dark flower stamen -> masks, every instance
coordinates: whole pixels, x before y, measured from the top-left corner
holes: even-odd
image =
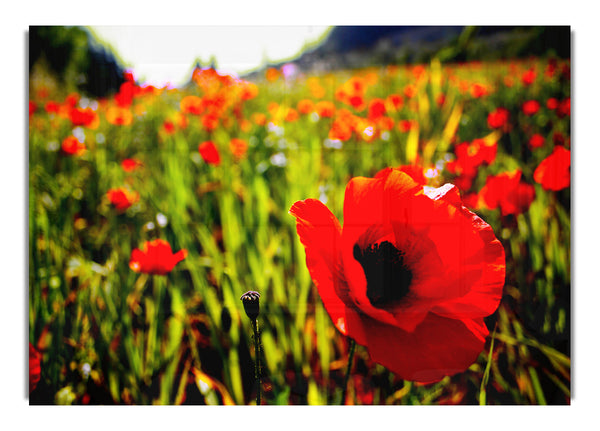
[[[412,273],[407,267],[404,261],[404,254],[388,241],[383,242],[370,245],[366,250],[362,250],[356,243],[353,250],[354,258],[362,265],[367,282],[367,297],[373,306],[379,308],[385,308],[394,304],[407,295],[412,279]]]

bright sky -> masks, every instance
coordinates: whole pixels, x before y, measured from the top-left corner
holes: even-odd
[[[299,53],[304,44],[316,41],[324,35],[329,27],[324,26],[136,26],[95,26],[90,28],[101,40],[109,44],[116,52],[126,67],[133,69],[136,80],[157,86],[162,86],[168,83],[175,86],[185,83],[188,79],[196,59],[201,59],[203,65],[207,65],[212,55],[216,58],[218,70],[225,73],[242,73],[253,69],[261,65],[265,59],[275,62],[288,59]]]

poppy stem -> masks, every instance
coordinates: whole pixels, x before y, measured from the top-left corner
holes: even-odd
[[[356,344],[354,340],[350,338],[350,347],[348,363],[344,380],[344,383],[341,404],[345,406],[345,403],[347,392],[348,383],[353,363],[353,359],[355,351]]]
[[[255,377],[258,383],[257,387],[256,406],[261,405],[261,389],[260,366],[260,348],[258,327],[257,323],[257,319],[252,319],[252,323],[254,335],[255,360]]]

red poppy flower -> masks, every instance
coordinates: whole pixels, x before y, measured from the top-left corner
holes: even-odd
[[[528,116],[531,116],[537,113],[540,108],[540,104],[538,101],[534,100],[530,100],[525,102],[522,106],[523,113]]]
[[[271,82],[273,82],[277,80],[280,76],[281,74],[279,70],[275,68],[271,67],[272,68],[268,68],[265,73],[266,79]]]
[[[570,151],[561,146],[556,146],[552,154],[551,154],[541,162],[534,172],[534,179],[537,183],[541,184],[544,189],[556,191],[569,187],[571,174],[570,172],[571,158]]]
[[[80,142],[75,136],[69,136],[63,140],[61,147],[62,150],[65,154],[79,156],[86,152],[86,147],[84,143]]]
[[[436,103],[438,107],[442,107],[444,104],[446,100],[446,95],[444,94],[439,94],[436,99]]]
[[[122,169],[126,172],[132,172],[143,165],[139,160],[130,158],[128,159],[124,159],[121,163]]]
[[[528,143],[530,148],[533,149],[538,148],[544,145],[545,141],[545,138],[541,135],[539,134],[535,134],[529,139]]]
[[[403,92],[405,97],[411,99],[409,98],[413,98],[417,93],[417,89],[415,85],[411,84],[408,84],[404,87]]]
[[[332,118],[335,113],[335,106],[332,102],[328,101],[320,101],[316,103],[315,108],[315,112],[322,118]]]
[[[493,129],[497,129],[501,128],[508,122],[509,116],[509,111],[504,108],[498,108],[490,113],[487,118],[488,126]]]
[[[204,128],[208,131],[212,131],[216,129],[218,127],[219,123],[219,116],[213,113],[209,113],[203,116],[201,121]]]
[[[220,165],[220,155],[216,146],[212,141],[205,141],[199,145],[199,152],[205,162],[209,164],[216,165]]]
[[[203,101],[200,97],[191,95],[183,97],[180,103],[180,107],[181,113],[185,114],[190,113],[188,114],[198,115],[202,114],[204,110],[204,106]]]
[[[352,125],[347,121],[342,118],[337,118],[332,124],[331,128],[328,134],[329,139],[334,140],[339,140],[344,142],[349,140],[352,136],[353,130]]]
[[[391,94],[386,98],[386,102],[387,104],[392,106],[395,110],[399,110],[404,105],[404,101],[402,96],[398,94]]]
[[[143,244],[141,249],[134,249],[131,255],[129,266],[133,271],[138,272],[157,275],[165,275],[173,270],[175,265],[187,257],[187,250],[183,249],[173,254],[170,244],[166,241],[161,239],[157,239],[152,241],[147,241]]]
[[[56,114],[59,113],[60,109],[60,104],[54,101],[48,101],[45,105],[45,111],[48,113],[52,113]]]
[[[246,153],[248,149],[248,144],[245,140],[237,138],[233,138],[230,142],[230,149],[232,153],[236,158],[240,158],[244,156]]]
[[[120,187],[121,188],[110,189],[107,193],[107,197],[112,205],[119,211],[123,211],[139,200],[139,193],[127,190],[126,188]]]
[[[302,114],[308,114],[312,112],[314,108],[314,103],[312,100],[308,99],[303,99],[298,102],[297,106],[297,110]]]
[[[571,111],[571,103],[570,98],[568,98],[563,100],[558,104],[557,109],[557,115],[561,118],[565,116],[570,115]]]
[[[87,108],[83,109],[79,108],[74,108],[69,111],[69,117],[74,127],[75,126],[84,126],[92,128],[96,127],[99,121],[98,114],[91,108]]]
[[[29,343],[29,391],[30,393],[35,389],[41,378],[40,354],[34,347],[30,341]]]
[[[475,83],[471,88],[471,93],[472,97],[476,98],[480,98],[487,95],[488,93],[489,95],[488,90],[485,86],[481,84]]]
[[[130,109],[128,108],[117,106],[112,106],[107,109],[106,114],[106,118],[109,123],[114,125],[121,126],[127,126],[131,124],[133,120],[133,115]]]
[[[36,103],[30,100],[29,103],[29,117],[30,117],[34,114],[37,109],[37,107]]]
[[[406,133],[417,126],[417,124],[416,120],[399,120],[397,126],[398,130],[404,133]]]
[[[122,84],[121,84],[119,92],[115,94],[114,99],[118,106],[125,108],[130,107],[133,101],[134,96],[137,90],[137,88],[133,82],[128,80]]]
[[[265,114],[257,112],[256,112],[251,115],[252,120],[256,125],[260,126],[264,126],[266,123],[266,119],[267,119]]]
[[[368,107],[368,118],[372,120],[376,120],[384,116],[386,113],[385,100],[377,98],[370,101]]]
[[[491,164],[495,159],[497,151],[497,143],[488,144],[482,139],[475,139],[470,143],[466,142],[456,145],[455,150],[456,156],[456,160],[448,163],[446,166],[449,172],[458,174],[473,179],[476,175],[479,167],[484,163]]]
[[[548,109],[553,110],[557,108],[559,103],[557,99],[555,98],[549,98],[546,103],[546,105]]]
[[[527,86],[531,85],[535,80],[537,75],[536,70],[532,68],[523,73],[523,74],[521,79],[523,84]]]
[[[487,208],[492,209],[500,208],[502,215],[519,214],[527,210],[535,198],[535,188],[531,185],[521,181],[522,173],[519,169],[514,171],[502,173],[498,175],[487,177],[486,184],[479,193],[482,202]]]
[[[166,120],[163,122],[162,129],[163,129],[165,133],[170,135],[174,133],[175,131],[175,127],[174,123],[170,120]]]
[[[483,349],[488,331],[482,319],[495,311],[501,299],[505,272],[504,250],[489,225],[462,205],[457,188],[449,183],[435,190],[416,183],[405,173],[389,168],[382,171],[374,178],[354,177],[347,186],[344,203],[344,223],[343,227],[325,205],[314,198],[296,202],[289,211],[296,218],[298,235],[306,251],[307,267],[329,314],[338,330],[367,348],[372,359],[385,366],[403,379],[424,382],[432,382],[463,371],[474,362]]]

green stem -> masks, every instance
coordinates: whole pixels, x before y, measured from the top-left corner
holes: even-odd
[[[348,383],[353,362],[353,358],[355,351],[356,344],[354,340],[350,338],[350,347],[348,363],[344,380],[344,383],[341,404],[345,406],[345,403],[347,392]]]
[[[256,318],[252,320],[253,325],[254,337],[255,359],[255,377],[258,383],[257,387],[256,406],[261,405],[261,388],[260,365],[260,356],[259,337],[257,321]]]

